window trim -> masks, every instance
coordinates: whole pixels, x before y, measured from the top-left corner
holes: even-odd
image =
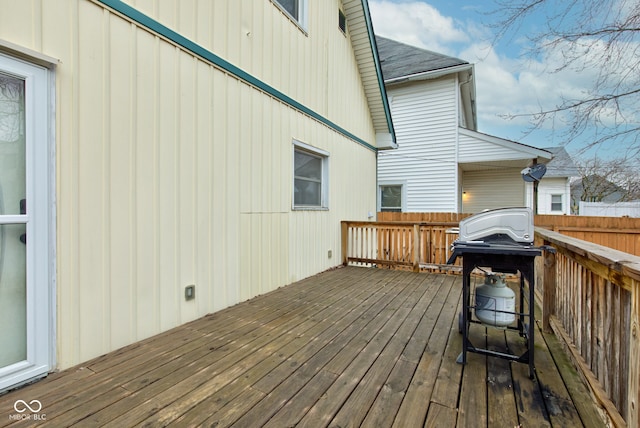
[[[290,14],[278,0],[271,0],[272,3],[277,7],[294,23],[306,34],[308,27],[308,0],[295,0],[298,5],[298,10],[299,20]]]
[[[347,24],[346,15],[341,7],[338,10],[338,27],[341,33],[345,36],[347,35]]]
[[[564,212],[564,199],[562,194],[551,194],[550,197],[550,212]],[[560,199],[560,209],[554,209],[554,204],[558,204],[558,202],[554,202],[554,197],[559,197]]]
[[[401,186],[401,212],[406,212],[407,196],[407,180],[393,180],[391,181],[382,181],[378,183],[377,192],[377,211],[382,213],[382,187],[389,186]]]
[[[312,146],[294,139],[293,141],[292,160],[291,205],[293,211],[302,211],[325,210],[329,210],[329,160],[330,154],[326,151]],[[306,154],[320,158],[322,162],[321,169],[321,199],[320,205],[296,205],[295,200],[295,156],[296,152],[302,152]]]

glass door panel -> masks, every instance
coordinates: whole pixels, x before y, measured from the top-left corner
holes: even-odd
[[[26,342],[27,332],[26,295],[26,256],[25,245],[20,242],[20,237],[26,234],[26,225],[22,224],[0,225],[0,367],[4,367],[27,359],[27,349]]]
[[[25,127],[25,81],[20,78],[0,73],[0,369],[27,359],[27,297],[26,238],[27,217],[26,208],[26,150]]]

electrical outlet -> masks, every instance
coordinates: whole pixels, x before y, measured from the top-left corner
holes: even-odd
[[[328,250],[328,258],[332,258],[332,250]]]
[[[185,287],[185,300],[191,300],[195,298],[195,285],[189,285]]]

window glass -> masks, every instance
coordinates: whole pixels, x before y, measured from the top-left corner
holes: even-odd
[[[299,6],[299,0],[274,0],[285,10],[297,21],[300,21]]]
[[[346,33],[346,16],[345,16],[343,11],[341,10],[339,10],[338,20],[339,28],[343,33]]]
[[[563,195],[551,195],[551,211],[563,211],[562,196]]]
[[[296,148],[294,154],[294,207],[313,207],[317,208],[324,207],[325,180],[326,157]]]
[[[402,185],[385,185],[380,187],[381,191],[381,211],[393,211],[400,212],[402,209]]]

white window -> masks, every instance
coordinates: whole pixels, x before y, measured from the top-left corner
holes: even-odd
[[[276,4],[292,18],[301,27],[306,30],[307,26],[307,0],[273,0]]]
[[[406,199],[404,194],[405,186],[403,183],[385,183],[379,185],[379,210],[383,212],[400,212],[404,211],[404,203]]]
[[[346,35],[346,16],[342,10],[339,10],[338,13],[338,26],[341,32]]]
[[[296,141],[294,144],[294,169],[293,204],[294,209],[328,209],[328,153]]]
[[[562,212],[563,210],[563,206],[562,195],[560,194],[553,194],[555,195],[551,195],[551,211],[556,212]]]

